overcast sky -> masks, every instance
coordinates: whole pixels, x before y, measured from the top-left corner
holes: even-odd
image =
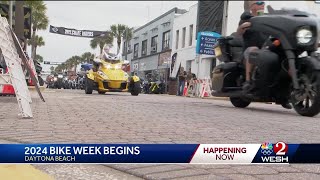
[[[103,31],[109,29],[111,24],[125,24],[131,27],[135,27],[140,26],[157,17],[175,7],[186,9],[198,2],[196,1],[97,1],[93,2],[85,1],[45,1],[47,8],[47,15],[49,18],[49,25],[58,26],[83,30],[96,30]],[[45,42],[45,46],[38,48],[37,53],[44,57],[44,60],[55,62],[62,62],[74,55],[80,55],[85,52],[99,53],[99,49],[93,50],[90,46],[90,38],[74,37],[49,33],[49,29],[37,32],[38,34],[44,37]],[[43,65],[44,70],[48,70],[51,65]],[[28,48],[29,54],[31,48]]]
[[[131,27],[138,27],[143,25],[164,13],[175,7],[187,9],[198,2],[196,1],[45,1],[47,8],[47,15],[49,18],[49,25],[58,26],[83,30],[93,30],[104,31],[110,29],[110,25],[115,24],[125,24]],[[38,48],[37,53],[44,57],[44,60],[55,62],[62,62],[74,55],[80,55],[87,52],[98,54],[100,49],[93,50],[90,46],[90,38],[74,37],[49,33],[49,29],[43,31],[39,31],[38,34],[44,37],[45,42],[45,46]],[[296,7],[305,9],[305,1],[295,2],[284,1],[280,2],[271,1],[267,3],[278,5],[279,6]],[[43,65],[43,70],[49,70],[50,65]],[[314,2],[310,2],[310,6],[314,6]],[[116,54],[116,47],[113,48]],[[30,53],[30,47],[27,52]],[[242,4],[239,8],[243,8]]]

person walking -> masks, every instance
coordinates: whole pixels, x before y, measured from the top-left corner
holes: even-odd
[[[187,77],[187,74],[183,67],[181,67],[179,72],[178,79],[179,84],[178,85],[178,89],[177,96],[182,96],[184,87],[185,86],[185,82]]]

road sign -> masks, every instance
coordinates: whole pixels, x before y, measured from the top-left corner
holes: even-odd
[[[217,41],[217,39],[221,37],[221,35],[217,33],[213,32],[199,32],[197,36],[197,40],[196,53],[198,54],[215,55],[213,47]]]
[[[42,63],[50,65],[59,65],[63,63],[61,62],[55,62],[45,61]]]

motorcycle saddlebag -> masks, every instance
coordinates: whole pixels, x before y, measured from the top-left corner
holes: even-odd
[[[212,82],[212,89],[216,92],[224,92],[224,89],[227,87],[237,87],[237,79],[239,78],[240,74],[240,68],[238,63],[234,62],[231,62],[227,63],[221,64],[215,67],[213,71]]]

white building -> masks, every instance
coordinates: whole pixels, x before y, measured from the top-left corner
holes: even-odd
[[[151,75],[158,80],[164,80],[168,76],[168,72],[169,66],[168,62],[171,58],[172,37],[173,31],[172,33],[173,22],[175,17],[186,12],[187,11],[183,9],[174,8],[156,18],[142,26],[134,29],[132,38],[127,43],[124,39],[124,46],[125,48],[128,44],[127,51],[126,53],[124,48],[123,54],[124,58],[131,62],[131,71],[136,73],[143,78],[148,78],[145,76]]]
[[[173,30],[172,55],[177,53],[177,56],[175,64],[172,70],[171,77],[176,77],[179,66],[184,67],[185,71],[188,71],[191,67],[191,72],[195,74],[198,79],[202,79],[210,77],[212,71],[215,65],[215,60],[214,56],[202,55],[199,56],[199,61],[196,52],[196,46],[197,42],[196,38],[197,36],[196,31],[197,21],[197,17],[198,3],[189,8],[189,11],[179,16],[174,19]]]

